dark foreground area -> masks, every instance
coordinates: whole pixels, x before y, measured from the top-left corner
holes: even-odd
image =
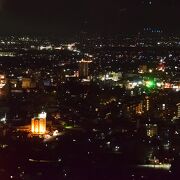
[[[5,180],[10,179],[23,180],[48,180],[57,179],[80,180],[114,180],[118,179],[137,180],[142,179],[153,180],[151,179],[165,180],[178,179],[179,170],[180,164],[178,159],[172,163],[172,165],[170,169],[157,168],[155,164],[150,167],[141,167],[133,160],[131,156],[123,152],[109,152],[98,148],[97,143],[92,143],[92,139],[88,139],[88,143],[85,134],[74,134],[70,132],[48,139],[36,137],[28,137],[17,134],[18,142],[15,138],[15,136],[11,136],[11,139],[1,139],[0,160],[0,179]]]

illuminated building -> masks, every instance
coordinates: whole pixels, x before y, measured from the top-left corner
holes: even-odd
[[[169,89],[172,88],[172,84],[168,83],[165,83],[164,86],[165,89]]]
[[[157,68],[158,71],[163,71],[164,73],[165,69],[165,64],[164,63],[160,63]]]
[[[137,82],[133,82],[127,81],[127,84],[125,85],[126,89],[130,90],[135,88],[138,84]]]
[[[141,102],[134,102],[134,103],[127,105],[126,110],[126,115],[130,116],[128,117],[133,117],[135,115],[140,115],[144,113],[143,108],[143,103]]]
[[[89,63],[93,62],[91,61],[90,61],[83,60],[79,61],[79,78],[88,78],[89,74]]]
[[[122,77],[122,73],[118,72],[119,73],[113,72],[108,72],[107,74],[103,75],[100,79],[103,81],[108,80],[117,81],[121,79]]]
[[[156,136],[158,132],[157,125],[158,124],[146,124],[146,128],[147,136],[150,137]]]
[[[75,43],[71,43],[73,44],[68,44],[67,47],[68,50],[73,51],[75,48]]]
[[[180,118],[180,103],[178,103],[177,106],[178,110],[177,111],[177,117]]]
[[[178,91],[176,92],[180,91],[180,84],[178,83],[176,84],[174,84],[172,88],[176,91]]]
[[[29,78],[23,78],[22,81],[22,87],[23,89],[27,89],[31,88],[31,79]]]
[[[142,102],[140,103],[136,106],[136,114],[142,114],[143,112],[143,106]]]
[[[139,69],[138,72],[141,73],[146,73],[147,71],[147,65],[142,65],[138,67],[140,68]]]
[[[0,119],[0,123],[1,121],[4,125],[6,122],[7,118],[6,117],[6,113],[4,117]]]
[[[4,87],[6,84],[6,80],[5,75],[1,74],[0,75],[0,89]]]
[[[166,104],[162,104],[162,110],[166,110]]]
[[[150,97],[146,96],[145,101],[145,110],[148,111],[150,110],[150,103],[149,98]]]
[[[32,118],[31,123],[31,132],[34,134],[45,134],[46,132],[46,113],[44,112],[42,113],[41,113],[37,116],[39,117]]]
[[[10,84],[12,89],[15,88],[19,87],[18,86],[18,80],[16,79],[9,79]]]
[[[11,52],[0,52],[0,57],[15,57],[15,54]]]

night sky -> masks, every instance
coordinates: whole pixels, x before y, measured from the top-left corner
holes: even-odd
[[[158,27],[167,31],[176,31],[180,30],[180,4],[179,0],[0,0],[0,33],[62,33],[71,34],[83,31],[94,32],[109,33],[132,32],[143,29],[145,27]]]

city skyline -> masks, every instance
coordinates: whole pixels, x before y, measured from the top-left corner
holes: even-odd
[[[170,180],[179,179],[180,175],[180,30],[179,8],[180,4],[179,0],[67,0],[0,0],[0,180],[57,180],[115,180],[119,179],[126,180]]]

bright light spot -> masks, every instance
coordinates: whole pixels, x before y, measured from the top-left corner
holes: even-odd
[[[58,130],[56,130],[53,132],[53,136],[58,136],[59,134]]]
[[[152,73],[154,71],[151,69],[149,69],[149,73]]]
[[[45,112],[41,112],[43,113],[38,114],[38,118],[41,118],[46,119],[47,115],[47,113]]]
[[[147,87],[150,88],[154,87],[154,85],[155,85],[153,81],[147,81],[146,84]]]

